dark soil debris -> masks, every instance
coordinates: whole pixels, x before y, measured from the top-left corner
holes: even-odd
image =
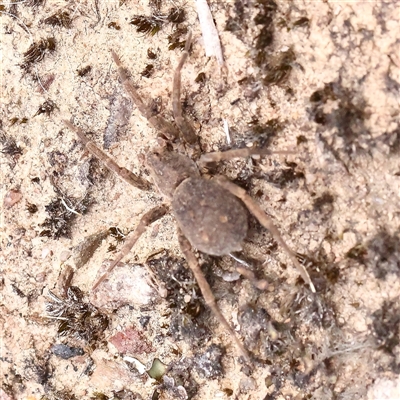
[[[324,88],[313,93],[310,97],[311,106],[310,115],[313,120],[318,124],[324,127],[324,130],[334,130],[336,133],[331,137],[334,138],[332,145],[328,145],[326,141],[322,139],[325,146],[337,159],[340,158],[337,154],[343,153],[348,156],[353,157],[363,151],[365,152],[369,145],[371,145],[370,134],[364,123],[369,116],[365,111],[367,104],[365,100],[359,95],[342,86],[340,80],[336,82],[327,83]],[[329,102],[334,106],[333,110],[329,112],[324,111],[324,105]],[[320,137],[324,139],[324,132],[320,130]]]
[[[49,297],[50,301],[46,303],[46,311],[48,315],[58,322],[58,332],[59,336],[74,338],[96,346],[99,339],[101,339],[105,330],[108,325],[108,318],[97,310],[94,306],[89,303],[84,301],[84,294],[79,288],[72,286],[68,289],[66,298],[60,298],[53,293],[49,291]]]
[[[87,66],[86,66],[78,70],[77,69],[77,73],[79,77],[83,77],[89,73],[91,71],[92,67],[89,65]]]
[[[86,212],[90,202],[89,198],[88,196],[78,201],[76,199],[64,197],[55,199],[49,204],[45,206],[46,212],[50,215],[44,222],[38,225],[45,229],[40,232],[40,236],[46,236],[55,239],[62,237],[70,238],[71,232],[72,224],[78,215]]]
[[[395,358],[395,348],[400,345],[400,304],[398,299],[393,300],[388,300],[384,302],[381,308],[373,313],[372,316],[373,321],[372,326],[377,343],[380,349],[394,357],[391,364],[391,368],[398,374],[400,371],[400,360]]]
[[[159,277],[160,281],[164,283],[168,292],[167,301],[169,302],[172,314],[169,332],[176,340],[184,340],[188,341],[197,347],[202,345],[203,341],[208,338],[210,334],[205,317],[209,315],[208,309],[205,309],[200,291],[191,272],[186,265],[185,260],[171,257],[167,251],[161,256],[147,261],[148,264]]]
[[[197,393],[199,389],[199,386],[195,379],[192,377],[193,365],[193,358],[185,358],[169,365],[167,373],[168,377],[173,378],[176,386],[181,386],[185,388],[188,399],[192,399]]]
[[[12,159],[12,163],[14,167],[17,160],[18,160],[19,156],[23,154],[22,148],[19,146],[14,138],[2,132],[0,132],[0,143],[2,146],[1,153],[8,155]]]
[[[381,230],[377,235],[368,241],[366,247],[368,251],[367,259],[364,258],[368,265],[372,267],[372,271],[378,279],[385,279],[388,274],[392,273],[400,277],[400,241],[399,232],[396,232],[392,235],[385,230]]]
[[[38,109],[34,116],[34,117],[45,113],[48,118],[55,109],[56,108],[58,108],[56,104],[51,100],[46,100]]]
[[[194,367],[199,374],[201,376],[208,379],[214,379],[219,377],[223,375],[222,357],[225,353],[225,349],[218,345],[213,344],[207,348],[204,353],[200,354],[196,354],[194,358]]]
[[[63,359],[69,359],[73,357],[79,356],[84,354],[83,348],[73,347],[63,344],[55,344],[50,349],[53,354]]]
[[[25,70],[29,71],[32,65],[43,60],[46,54],[53,53],[56,48],[56,41],[52,36],[46,39],[42,39],[38,42],[34,42],[24,54],[24,60],[20,67]]]
[[[46,18],[43,22],[48,25],[53,26],[58,26],[66,28],[71,28],[72,24],[72,20],[68,11],[66,11],[58,10],[57,12]]]
[[[266,74],[263,79],[263,82],[266,86],[283,84],[287,81],[289,77],[296,59],[296,55],[292,49],[289,49],[274,56],[270,55],[264,66]]]
[[[178,25],[186,20],[186,16],[185,12],[183,8],[178,8],[174,7],[167,13],[169,14],[164,14],[159,11],[155,10],[151,15],[136,15],[131,19],[130,24],[135,25],[138,33],[148,34],[153,36],[157,33],[162,29],[164,25],[170,23],[174,25]]]
[[[286,166],[285,168],[279,168],[265,174],[264,177],[267,181],[273,184],[282,189],[290,185],[296,184],[297,186],[298,181],[304,179],[305,177],[303,172],[298,170],[296,163],[292,162],[285,162]]]

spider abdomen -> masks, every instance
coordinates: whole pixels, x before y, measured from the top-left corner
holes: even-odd
[[[200,251],[212,255],[220,256],[228,254],[234,251],[238,251],[242,249],[242,243],[247,234],[248,227],[247,212],[240,200],[216,183],[199,177],[190,177],[183,181],[178,187],[173,195],[172,204],[173,212],[182,231],[192,245]]]

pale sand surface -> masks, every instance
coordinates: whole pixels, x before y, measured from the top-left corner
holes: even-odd
[[[193,52],[183,70],[182,83],[185,106],[194,123],[204,152],[229,148],[223,124],[227,120],[233,147],[264,141],[272,150],[293,149],[293,155],[275,155],[259,160],[232,160],[217,169],[247,189],[274,221],[291,247],[314,260],[306,265],[318,290],[315,297],[297,278],[299,273],[267,233],[251,218],[249,234],[240,257],[249,261],[258,277],[267,280],[270,287],[263,292],[234,274],[235,262],[229,258],[201,257],[221,309],[257,359],[251,370],[243,364],[229,337],[206,310],[189,312],[185,302],[201,305],[192,279],[181,259],[173,216],[168,215],[149,228],[125,261],[154,269],[152,286],[144,267],[121,267],[103,292],[89,294],[102,261],[114,257],[109,245],[121,246],[107,231],[115,226],[125,233],[134,228],[142,214],[163,200],[157,192],[144,192],[129,186],[92,160],[61,120],[70,119],[92,133],[93,140],[122,165],[149,179],[143,156],[156,144],[156,133],[125,96],[108,49],[116,50],[145,101],[161,98],[161,113],[171,120],[171,92],[173,71],[182,53],[177,49],[168,51],[168,38],[175,26],[167,23],[155,36],[140,34],[130,22],[135,15],[150,15],[149,1],[103,2],[49,1],[35,8],[26,4],[4,8],[1,18],[1,189],[0,300],[0,399],[146,399],[157,398],[232,399],[400,399],[400,183],[400,136],[399,113],[400,64],[400,7],[398,2],[314,1],[277,2],[276,11],[270,1],[246,0],[210,2],[222,44],[229,76],[222,77],[216,60],[205,57],[194,1],[183,2],[186,19],[180,26],[189,26],[194,36]],[[107,330],[89,341],[57,334],[58,324],[46,311],[49,289],[61,297],[60,274],[68,265],[75,271],[72,282],[110,319]],[[26,73],[20,66],[31,43],[53,37],[57,46]],[[292,71],[282,83],[267,85],[267,66],[278,62],[284,52],[292,55],[285,68]],[[137,359],[148,370],[156,357],[171,368],[161,385],[128,360]],[[71,27],[52,26],[42,22],[58,10],[67,11],[72,18]],[[80,354],[65,360],[53,353],[55,343],[80,348]],[[256,49],[261,33],[273,32],[273,40],[263,53]],[[90,199],[87,211],[74,216],[60,229],[69,208],[82,212],[81,199]],[[53,113],[34,115],[48,99],[56,104]],[[41,93],[35,70],[43,82],[54,76],[47,93]],[[122,345],[120,331],[135,339]],[[174,4],[163,0],[161,11],[166,13]],[[148,78],[141,74],[150,63],[154,67]],[[84,247],[90,234],[93,254]],[[92,69],[82,77],[76,72],[88,66]],[[204,73],[204,82],[195,82],[200,73]]]

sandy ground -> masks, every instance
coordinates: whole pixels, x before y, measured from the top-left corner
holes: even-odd
[[[210,3],[222,43],[228,74],[224,75],[215,59],[206,58],[194,2],[146,1],[69,2],[32,0],[15,5],[1,4],[1,174],[0,323],[0,399],[351,399],[400,399],[400,163],[399,89],[400,85],[400,7],[397,2],[235,0]],[[156,190],[144,191],[128,186],[91,157],[61,120],[70,119],[87,131],[92,140],[121,164],[144,178],[150,179],[144,155],[157,144],[157,134],[123,92],[109,49],[117,51],[145,102],[172,122],[171,101],[172,76],[182,50],[168,50],[174,35],[184,41],[186,27],[193,31],[192,53],[182,72],[184,108],[198,132],[203,152],[246,146],[267,146],[272,150],[292,149],[293,154],[229,161],[208,167],[205,174],[222,173],[246,189],[267,212],[309,271],[318,293],[312,294],[282,249],[252,217],[242,253],[236,253],[269,287],[261,291],[236,272],[237,262],[229,257],[198,256],[223,312],[253,356],[252,364],[246,365],[232,341],[205,306],[178,247],[174,218],[169,214],[152,225],[98,293],[90,290],[103,262],[114,257],[128,232],[134,229],[143,213],[164,200]],[[155,35],[137,32],[138,25],[148,23],[161,27]],[[181,23],[168,11],[175,6],[186,13]],[[146,20],[137,18],[157,12],[164,16]],[[229,126],[230,144],[223,123]]]

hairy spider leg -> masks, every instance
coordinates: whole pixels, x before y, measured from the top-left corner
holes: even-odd
[[[220,310],[210,287],[202,271],[190,244],[190,243],[180,230],[178,232],[178,238],[181,250],[185,257],[192,271],[199,286],[205,301],[207,305],[217,319],[229,333],[236,345],[240,350],[246,361],[250,362],[250,358],[249,354],[237,336],[236,332],[232,328],[225,318]]]
[[[245,190],[222,176],[218,176],[213,178],[223,187],[243,201],[243,202],[249,210],[266,229],[270,231],[274,238],[285,251],[295,265],[304,281],[308,284],[312,292],[316,292],[315,288],[307,271],[304,266],[300,264],[296,257],[296,253],[291,250],[282,237],[279,231],[272,221],[255,201],[249,196]]]

